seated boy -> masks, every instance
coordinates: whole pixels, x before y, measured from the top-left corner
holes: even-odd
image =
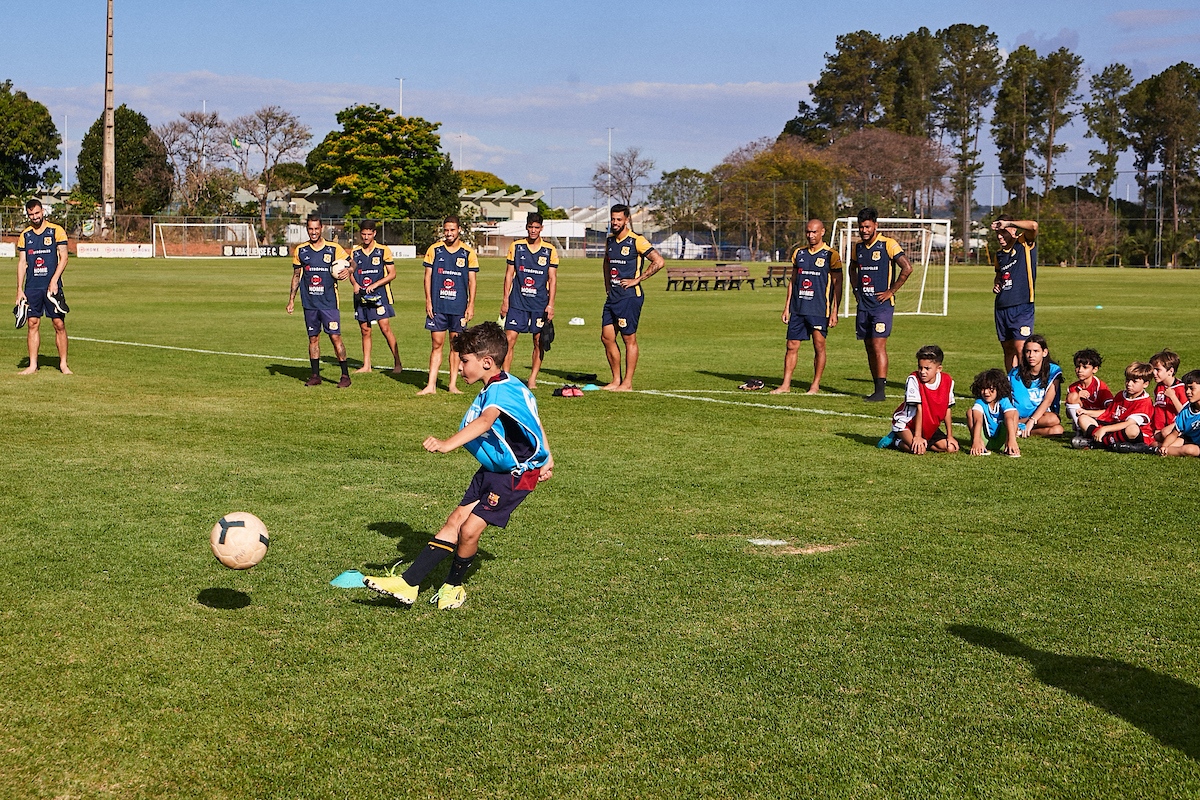
[[[1151,357],[1150,362],[1156,384],[1153,399],[1153,410],[1151,418],[1151,425],[1156,442],[1163,442],[1163,431],[1173,422],[1176,415],[1187,403],[1185,384],[1175,378],[1180,362],[1180,357],[1171,350],[1163,350]]]
[[[1192,370],[1184,375],[1181,382],[1185,387],[1186,395],[1189,402],[1178,413],[1171,424],[1164,429],[1163,443],[1160,448],[1160,453],[1165,456],[1187,456],[1200,457],[1200,370]]]
[[[1005,442],[1000,450],[1011,457],[1021,457],[1017,440],[1018,436],[1019,412],[1012,400],[1012,386],[1003,370],[993,368],[977,374],[971,386],[972,395],[978,399],[967,413],[967,424],[972,436],[970,455],[990,455],[989,445],[995,446],[1001,424],[1005,427]]]
[[[477,551],[479,538],[488,525],[505,528],[513,511],[539,484],[552,476],[553,461],[533,396],[523,383],[500,369],[508,349],[506,334],[498,324],[490,321],[464,330],[454,341],[455,352],[460,356],[459,369],[469,385],[483,380],[484,387],[464,416],[459,432],[444,441],[431,436],[422,443],[428,452],[448,453],[462,445],[481,463],[458,507],[449,516],[441,529],[401,576],[365,576],[364,586],[408,605],[414,604],[421,584],[441,561],[453,554],[454,558],[447,578],[433,599],[440,610],[460,607],[466,598],[462,580]]]
[[[959,446],[953,435],[950,408],[954,403],[952,376],[942,371],[943,351],[937,345],[926,345],[917,352],[917,369],[907,377],[904,400],[893,414],[893,430],[879,441],[880,448],[893,446],[897,449],[917,455],[927,452],[958,452]],[[945,434],[939,429],[944,421],[946,428]]]
[[[1125,389],[1115,397],[1105,410],[1094,415],[1082,411],[1078,417],[1081,433],[1073,437],[1071,444],[1075,449],[1087,449],[1098,443],[1114,452],[1133,453],[1153,453],[1153,433],[1150,427],[1150,420],[1153,409],[1152,400],[1146,389],[1153,373],[1151,365],[1141,362],[1133,362],[1125,369]]]
[[[1102,358],[1096,349],[1087,348],[1077,351],[1073,357],[1077,381],[1069,386],[1066,401],[1066,410],[1075,430],[1079,431],[1077,419],[1079,411],[1100,412],[1112,401],[1113,397],[1111,390],[1096,374],[1102,364]]]

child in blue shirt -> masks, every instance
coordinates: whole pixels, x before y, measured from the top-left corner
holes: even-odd
[[[1166,456],[1200,456],[1200,370],[1191,370],[1180,379],[1184,386],[1188,402],[1177,414],[1173,422],[1163,429],[1163,442],[1159,450],[1160,454]]]
[[[971,386],[972,395],[977,398],[975,404],[967,413],[967,423],[972,436],[971,455],[981,456],[990,455],[989,444],[996,444],[1001,424],[1006,430],[1006,440],[1000,451],[1011,457],[1021,457],[1017,441],[1019,413],[1012,399],[1013,392],[1011,383],[1003,371],[996,367],[977,374]]]

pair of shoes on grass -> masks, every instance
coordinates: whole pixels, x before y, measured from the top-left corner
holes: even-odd
[[[319,375],[315,374],[310,376],[304,385],[307,387],[319,386],[323,382]],[[351,378],[347,375],[342,375],[337,385],[337,388],[348,388],[351,384]]]
[[[407,583],[402,576],[365,576],[363,580],[364,586],[374,592],[391,597],[406,605],[415,604],[420,588]],[[440,611],[462,607],[465,601],[465,588],[460,585],[443,584],[430,600],[431,604],[436,603]]]
[[[743,391],[757,391],[763,389],[765,386],[765,382],[760,379],[751,379],[737,387]]]

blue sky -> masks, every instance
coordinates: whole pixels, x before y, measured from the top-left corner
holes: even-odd
[[[116,0],[116,102],[124,102],[159,123],[203,104],[229,118],[275,103],[296,113],[314,130],[315,142],[336,125],[335,112],[354,103],[376,102],[395,109],[400,77],[404,77],[404,111],[442,122],[443,144],[459,167],[491,170],[507,180],[541,190],[587,184],[597,162],[606,159],[610,126],[614,151],[636,144],[664,171],[686,166],[708,170],[735,147],[760,137],[777,135],[816,78],[837,35],[864,28],[886,35],[965,22],[991,26],[1005,51],[1027,43],[1042,52],[1065,44],[1084,57],[1087,74],[1121,60],[1141,79],[1182,60],[1200,61],[1200,5],[1149,6],[1124,2],[1059,3],[1043,2],[976,3],[894,0],[878,9],[863,3],[747,2],[636,3],[450,2],[439,4],[362,0],[352,3],[207,0],[204,4]],[[65,116],[72,171],[80,137],[102,110],[105,18],[102,0],[74,1],[41,7],[56,20],[54,45],[36,48],[12,42],[0,52],[0,75],[48,106],[62,131]],[[1061,161],[1060,172],[1085,171],[1089,144],[1079,123],[1066,133],[1071,150]],[[555,190],[554,204],[569,202],[571,193]],[[991,172],[995,162],[990,142],[983,143]],[[979,193],[987,203],[986,181]]]

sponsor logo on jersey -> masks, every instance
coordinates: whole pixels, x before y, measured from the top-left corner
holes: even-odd
[[[452,279],[446,278],[443,282],[443,289],[453,289],[455,285]]]
[[[802,288],[807,289],[811,288],[813,286],[812,281],[808,279],[804,279],[801,283]]]
[[[533,288],[536,282],[532,277],[525,277],[524,280],[524,284],[526,287]]]
[[[360,284],[365,288],[370,286],[373,282],[371,278],[367,276],[361,278]]]
[[[321,285],[322,281],[321,275],[317,274],[312,274],[310,277],[310,284],[313,286],[317,286]]]
[[[867,287],[872,285],[872,280],[870,276],[864,274],[861,278],[861,283],[863,287]]]
[[[36,267],[41,267],[45,265],[44,259],[40,256],[36,257],[34,262]]]
[[[1007,281],[1011,279],[1011,274],[1007,271],[1002,274],[1001,279]]]

